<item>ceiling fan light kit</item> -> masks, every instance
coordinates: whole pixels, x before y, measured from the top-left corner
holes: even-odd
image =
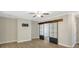
[[[35,16],[40,17],[41,17],[41,18],[45,16],[45,15],[49,15],[49,13],[48,12],[36,11],[28,14],[34,14],[33,18],[34,17],[37,17]]]

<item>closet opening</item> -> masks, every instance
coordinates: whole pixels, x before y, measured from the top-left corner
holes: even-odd
[[[59,20],[48,21],[39,23],[39,36],[41,40],[45,40],[52,43],[58,44],[58,26],[59,24],[57,23],[63,21],[63,19],[57,19]]]

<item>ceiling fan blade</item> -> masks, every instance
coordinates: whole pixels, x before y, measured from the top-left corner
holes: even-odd
[[[36,17],[36,15],[32,16],[35,17]]]
[[[43,13],[43,15],[49,15],[49,13]]]
[[[41,18],[44,17],[42,14]]]

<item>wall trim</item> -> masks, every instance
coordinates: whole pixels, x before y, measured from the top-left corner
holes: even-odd
[[[60,45],[70,48],[74,48],[71,46],[66,44],[60,43],[57,44]]]
[[[0,42],[0,44],[4,44],[9,43],[18,42],[15,40],[11,41],[6,41]]]
[[[11,41],[6,41],[0,42],[0,44],[4,44],[16,42],[19,43],[29,41],[33,41],[31,40],[26,40],[18,41],[15,40]]]
[[[76,42],[72,45],[73,49],[77,43]]]
[[[18,39],[17,43],[25,42],[29,41],[33,41],[31,40],[21,40],[19,41]]]
[[[34,40],[38,39],[40,38],[31,38]]]

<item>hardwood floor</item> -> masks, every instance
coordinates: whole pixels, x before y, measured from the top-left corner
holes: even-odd
[[[17,43],[17,42],[2,44],[0,46],[0,48],[66,48],[64,47],[56,44],[50,43],[49,43],[44,40],[37,39],[36,41],[36,39],[28,42]]]

